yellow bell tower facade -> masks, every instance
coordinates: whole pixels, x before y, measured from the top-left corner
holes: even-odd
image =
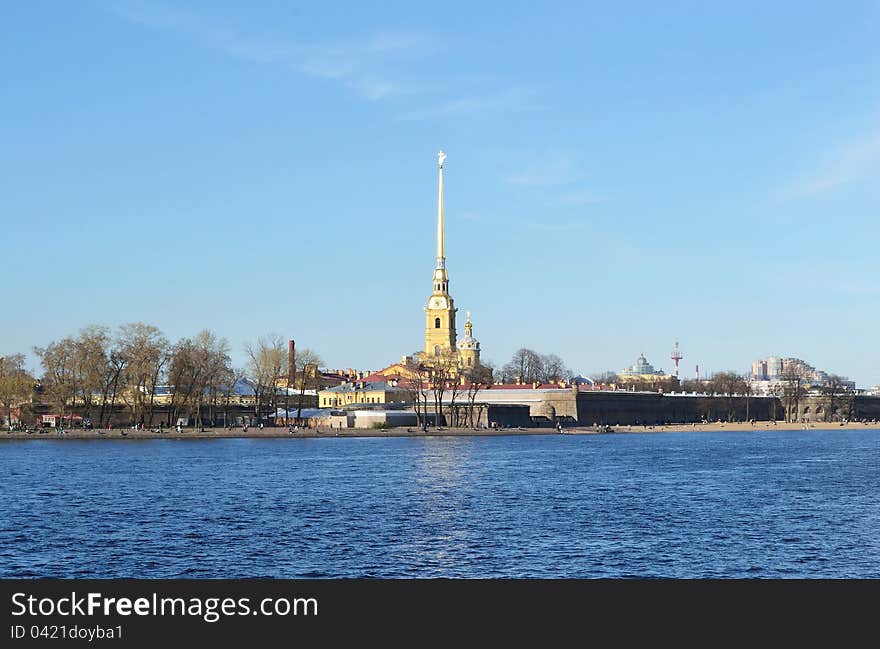
[[[445,236],[443,171],[446,154],[441,150],[438,155],[439,181],[437,228],[437,243],[436,262],[432,282],[432,292],[425,307],[426,323],[424,355],[426,361],[457,350],[455,318],[457,309],[449,292],[449,282],[445,264]]]
[[[434,358],[454,358],[460,368],[466,371],[480,366],[480,344],[473,336],[473,326],[468,312],[465,327],[465,336],[457,340],[456,327],[456,309],[449,291],[449,280],[446,268],[445,250],[444,177],[444,162],[447,155],[441,150],[438,155],[439,179],[436,262],[432,280],[432,291],[425,307],[426,323],[424,349],[421,354],[421,361],[429,366]]]

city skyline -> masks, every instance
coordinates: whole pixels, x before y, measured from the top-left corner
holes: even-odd
[[[271,332],[320,352],[328,366],[378,369],[421,347],[425,277],[431,270],[436,204],[435,151],[446,150],[446,222],[450,291],[473,312],[485,358],[501,366],[521,346],[561,356],[576,374],[620,369],[643,352],[653,365],[671,374],[670,350],[679,339],[684,356],[680,372],[747,370],[754,358],[791,355],[868,387],[880,383],[875,343],[880,291],[875,281],[880,147],[880,95],[876,83],[880,9],[867,3],[844,7],[800,6],[796,23],[786,8],[747,4],[717,9],[641,5],[642,22],[632,21],[632,10],[559,4],[540,10],[514,6],[509,17],[483,9],[402,8],[374,15],[354,6],[343,17],[271,3],[243,12],[232,4],[91,2],[75,8],[39,3],[10,7],[1,44],[13,99],[1,109],[9,131],[1,157],[8,305],[0,356],[30,350],[94,324],[148,321],[174,340],[207,327],[230,340],[235,364],[244,365],[243,344]]]

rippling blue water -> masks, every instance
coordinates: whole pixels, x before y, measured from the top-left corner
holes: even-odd
[[[0,576],[7,577],[609,577],[880,577],[880,434],[876,431],[783,431],[775,432],[416,438],[93,441],[3,441],[0,445]]]

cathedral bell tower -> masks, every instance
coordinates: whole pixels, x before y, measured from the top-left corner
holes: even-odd
[[[439,181],[436,265],[433,274],[432,292],[425,307],[426,325],[424,353],[426,360],[457,349],[456,339],[455,315],[457,310],[448,289],[449,282],[445,264],[445,233],[444,210],[443,171],[446,154],[441,150],[438,155]]]

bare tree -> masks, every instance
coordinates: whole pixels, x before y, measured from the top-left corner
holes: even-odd
[[[513,382],[518,380],[524,383],[540,382],[544,369],[542,356],[531,349],[521,348],[515,353],[511,359],[502,369],[502,380],[505,382]]]
[[[96,325],[90,325],[82,330],[73,342],[73,371],[75,375],[78,392],[77,401],[81,402],[84,416],[91,421],[93,408],[96,404],[96,400],[100,400],[103,404],[106,393],[106,387],[105,382],[110,372],[108,368],[112,343],[109,328]]]
[[[304,400],[305,390],[310,389],[317,391],[318,387],[318,382],[319,368],[323,361],[319,354],[308,348],[304,348],[296,351],[295,362],[295,370],[299,377],[299,391],[297,407],[297,423],[301,424],[301,414]]]
[[[160,384],[165,369],[171,357],[169,342],[157,327],[140,322],[126,324],[120,327],[118,338],[118,357],[115,362],[116,367],[121,365],[124,384],[123,395],[131,410],[133,423],[143,423],[146,419],[151,424],[154,412],[156,387]]]
[[[458,380],[459,362],[459,355],[453,350],[448,350],[438,356],[431,357],[429,362],[430,374],[430,388],[434,398],[435,416],[435,424],[439,427],[443,422],[443,396],[450,386],[451,381]]]
[[[6,422],[11,430],[13,424],[14,408],[19,410],[19,425],[21,421],[21,406],[32,398],[34,379],[24,368],[25,355],[21,354],[14,354],[8,356],[0,357],[0,405],[4,407]]]
[[[828,378],[821,390],[826,399],[826,403],[824,421],[833,421],[836,414],[839,419],[849,418],[852,400],[852,395],[849,391],[849,383],[847,379],[835,374],[831,374]]]
[[[802,369],[799,365],[785,363],[781,376],[783,387],[783,395],[786,411],[786,421],[791,422],[798,419],[800,411],[800,401],[804,394],[805,382],[805,377]]]
[[[218,336],[210,330],[203,330],[195,337],[200,360],[203,366],[202,379],[196,395],[196,419],[197,425],[201,425],[202,417],[201,409],[203,405],[216,404],[218,395],[222,394],[224,387],[229,381],[232,370],[227,339]],[[209,416],[212,427],[214,424],[214,411],[210,411]]]
[[[568,380],[571,376],[571,372],[560,357],[554,354],[549,354],[541,357],[541,364],[540,381],[546,383],[554,383],[564,380]]]
[[[98,422],[98,427],[106,427],[112,418],[126,365],[126,360],[117,346],[115,344],[109,351],[104,366],[104,370],[101,379],[101,401]]]
[[[725,406],[726,415],[727,421],[733,421],[736,416],[736,398],[741,395],[745,395],[748,387],[742,375],[732,371],[726,372],[719,372],[713,375],[710,381],[711,388],[714,394],[721,395]]]
[[[771,419],[775,422],[777,419],[777,402],[783,391],[782,385],[776,381],[770,383],[767,389],[767,393],[770,398],[770,413]]]
[[[193,338],[184,338],[175,345],[171,357],[169,376],[173,385],[172,402],[172,413],[175,418],[183,411],[194,417],[196,426],[202,426],[202,408],[208,404],[216,402],[217,396],[227,388],[232,370],[230,364],[228,340],[217,336],[211,330],[202,330]]]
[[[612,371],[605,371],[594,376],[593,379],[595,383],[602,385],[617,385],[621,384],[621,377],[616,373]]]
[[[454,365],[450,367],[450,374],[448,378],[449,403],[450,423],[452,427],[459,427],[460,423],[460,418],[457,403],[458,397],[464,391],[463,380],[463,372],[458,358],[456,355],[456,361]]]
[[[672,392],[679,388],[678,380],[674,376],[660,375],[654,376],[641,376],[628,379],[623,379],[626,384],[637,391],[664,392]]]
[[[429,366],[423,363],[419,363],[415,368],[414,376],[403,383],[414,405],[414,411],[417,417],[417,425],[421,428],[427,426],[428,399],[431,383],[430,379],[431,371]]]
[[[705,391],[705,387],[704,382],[698,379],[687,379],[681,382],[681,387],[683,391],[695,393],[701,393]]]
[[[480,418],[480,412],[477,413],[476,422],[474,415],[476,398],[480,391],[491,386],[493,381],[493,374],[494,368],[492,364],[487,361],[473,368],[469,369],[466,375],[467,401],[467,425],[472,428],[476,428]]]
[[[59,408],[62,425],[68,406],[73,404],[77,392],[74,351],[74,341],[69,337],[59,341],[50,343],[44,348],[35,347],[33,351],[39,357],[44,371],[41,386],[50,403]]]
[[[233,399],[237,394],[236,389],[238,384],[245,378],[246,374],[243,369],[230,367],[223,380],[220,387],[222,395],[223,417],[224,426],[229,426],[229,408]]]
[[[740,375],[743,393],[746,398],[746,421],[751,421],[751,412],[750,405],[753,389],[752,379],[750,374]]]
[[[255,344],[247,344],[246,351],[249,358],[248,370],[255,385],[255,415],[259,421],[267,411],[275,412],[276,402],[276,387],[277,381],[288,361],[286,342],[278,336],[270,334],[257,340]]]

